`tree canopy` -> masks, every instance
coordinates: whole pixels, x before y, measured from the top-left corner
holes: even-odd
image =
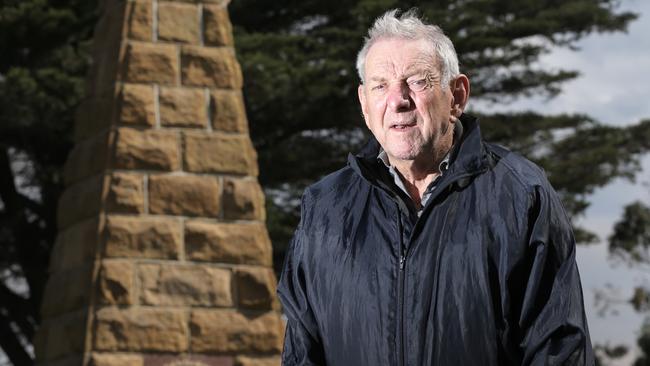
[[[245,74],[244,89],[252,136],[260,158],[260,179],[268,195],[269,226],[276,251],[276,266],[281,263],[283,250],[297,222],[297,202],[302,189],[322,175],[343,166],[348,152],[357,150],[367,137],[358,106],[356,88],[359,82],[355,67],[355,58],[367,30],[376,17],[391,8],[418,8],[426,19],[439,25],[454,42],[461,64],[461,70],[471,78],[471,100],[482,100],[506,105],[522,97],[536,95],[551,98],[559,93],[563,83],[579,76],[579,70],[564,69],[550,70],[539,65],[539,58],[557,47],[575,49],[577,41],[590,33],[625,31],[628,24],[636,18],[634,13],[617,11],[617,1],[585,0],[554,1],[546,0],[513,1],[509,0],[419,1],[365,0],[348,1],[345,6],[325,1],[276,1],[261,4],[251,0],[239,0],[231,4],[230,12],[235,29],[237,52]],[[533,112],[492,113],[488,110],[469,110],[481,118],[483,133],[488,140],[502,144],[525,155],[544,167],[552,183],[561,195],[569,214],[574,217],[584,213],[589,204],[588,195],[618,177],[632,178],[639,170],[639,157],[648,151],[650,143],[650,120],[643,121],[629,127],[612,127],[601,123],[586,115],[545,115]],[[576,227],[576,234],[580,242],[594,241],[595,235]]]
[[[56,205],[62,190],[62,167],[72,144],[72,126],[74,110],[83,94],[84,79],[89,61],[86,50],[96,19],[94,1],[32,0],[5,0],[0,3],[0,100],[0,346],[14,366],[33,364],[30,342],[39,323],[40,302],[47,275],[49,256],[56,234]]]

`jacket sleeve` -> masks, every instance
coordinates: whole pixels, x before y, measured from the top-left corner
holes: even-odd
[[[528,248],[524,266],[528,275],[521,287],[523,298],[519,297],[521,302],[518,322],[523,365],[594,365],[594,357],[588,330],[579,275],[575,259],[575,242],[568,218],[555,191],[549,185],[538,186],[533,195],[533,203],[528,216]]]
[[[304,266],[305,260],[306,238],[302,226],[304,220],[301,220],[286,255],[277,290],[279,298],[283,306],[283,311],[287,318],[287,325],[285,333],[284,346],[282,357],[282,365],[288,366],[301,365],[325,365],[324,352],[317,322],[308,297],[308,281],[306,273],[308,272]],[[303,200],[302,214],[304,218],[305,209]]]

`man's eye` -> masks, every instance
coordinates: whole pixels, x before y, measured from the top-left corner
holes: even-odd
[[[409,88],[414,91],[421,91],[425,89],[427,85],[427,81],[424,77],[423,79],[419,79],[411,81],[408,82]]]
[[[371,89],[372,90],[383,90],[385,88],[385,84],[376,84],[378,85],[374,85]]]

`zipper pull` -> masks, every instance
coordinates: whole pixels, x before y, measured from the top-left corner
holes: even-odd
[[[400,256],[399,265],[399,269],[402,270],[404,269],[405,260],[405,256],[403,255]]]

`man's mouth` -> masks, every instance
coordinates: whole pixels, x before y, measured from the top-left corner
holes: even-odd
[[[392,130],[403,131],[407,130],[416,126],[416,122],[414,121],[415,122],[411,122],[397,123],[391,124],[390,129]]]

